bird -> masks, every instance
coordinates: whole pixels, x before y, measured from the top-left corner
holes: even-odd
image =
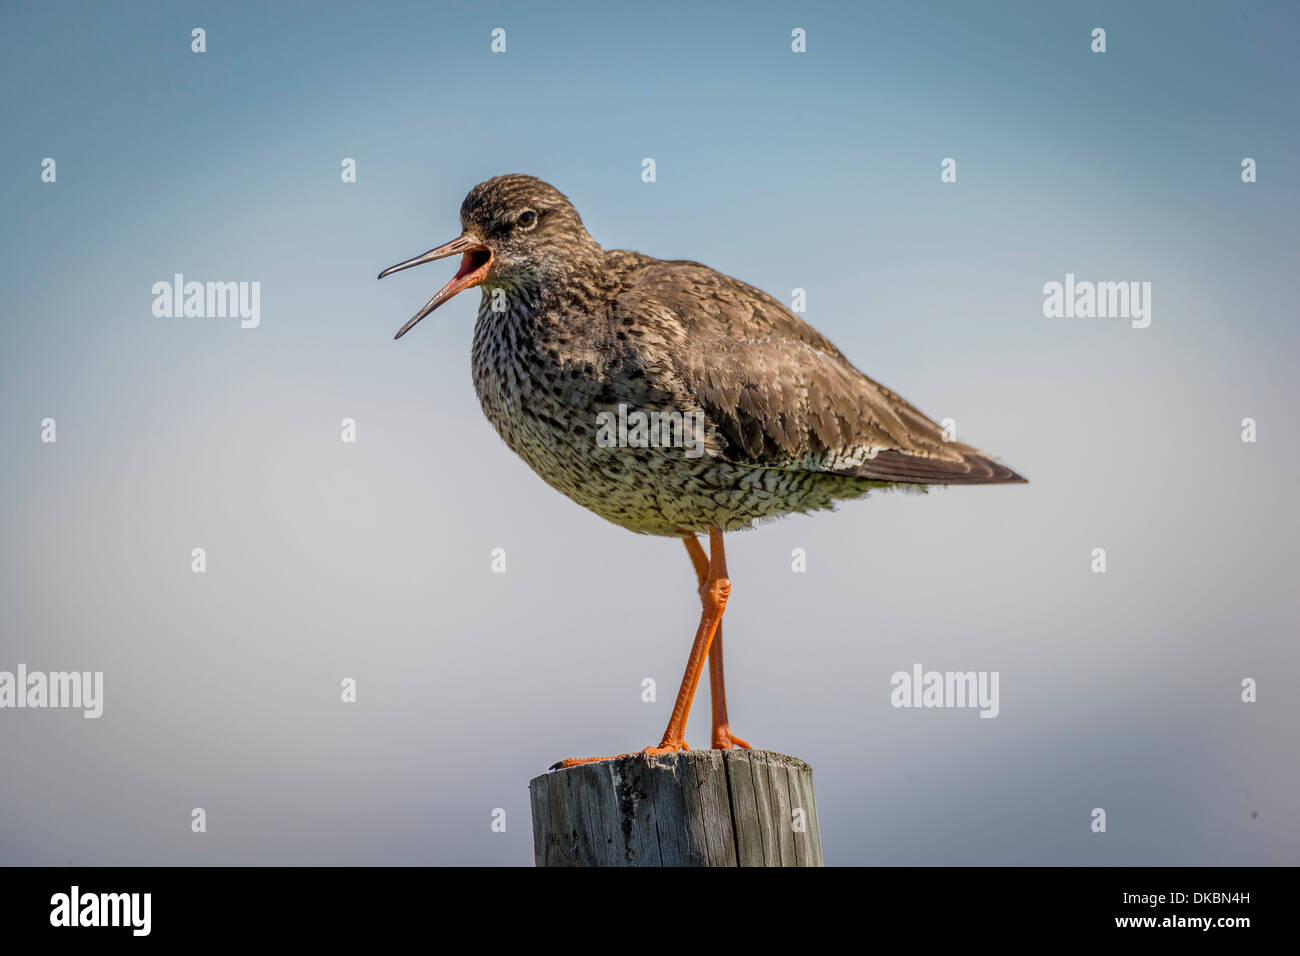
[[[682,539],[694,569],[701,613],[677,696],[660,742],[639,752],[648,756],[686,751],[685,727],[706,660],[710,674],[713,749],[752,747],[731,730],[725,695],[721,622],[731,593],[723,536],[792,514],[822,511],[877,490],[922,490],[931,485],[1024,483],[1027,479],[972,446],[949,440],[942,427],[855,367],[829,340],[773,296],[693,260],[662,260],[633,251],[605,249],[589,234],[575,206],[555,186],[527,174],[507,174],[475,184],[461,203],[459,237],[381,271],[378,278],[459,254],[460,268],[394,336],[398,340],[445,302],[473,286],[482,289],[471,349],[473,383],[482,411],[508,447],[548,484],[598,516],[635,533]],[[573,756],[555,768],[614,758]]]

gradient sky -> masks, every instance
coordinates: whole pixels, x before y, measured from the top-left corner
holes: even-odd
[[[480,412],[468,371],[476,294],[460,296],[398,343],[391,335],[453,271],[436,265],[375,283],[377,271],[455,236],[464,192],[492,174],[531,172],[566,192],[603,245],[702,261],[786,300],[806,288],[809,319],[866,372],[1032,479],[1030,485],[880,496],[729,539],[728,701],[737,734],[813,764],[827,864],[1294,864],[1300,854],[1297,653],[1296,244],[1300,11],[1291,3],[999,4],[245,4],[5,5],[0,11],[4,322],[0,324],[0,668],[103,670],[106,713],[0,710],[0,864],[291,863],[530,864],[527,780],[561,757],[635,749],[659,741],[698,615],[691,568],[679,542],[633,536],[564,500],[507,450]],[[1000,671],[1001,714],[891,708],[889,676],[912,668]],[[1065,277],[1152,282],[1153,323],[1042,317],[1042,285]],[[154,317],[150,287],[180,271],[193,280],[262,282],[261,323]],[[701,691],[688,739],[707,744],[707,696]],[[1109,832],[1089,832],[1091,808],[1107,808]],[[1259,703],[1239,701],[1242,678],[1259,680]],[[207,548],[208,573],[190,573],[191,548]],[[342,678],[358,680],[358,703],[339,703]],[[208,833],[190,833],[191,807],[208,811]],[[1090,573],[1092,548],[1108,549],[1108,573]],[[358,443],[339,441],[341,418],[358,420]],[[942,158],[957,159],[958,182],[939,183]],[[58,444],[39,441],[43,418],[58,420]],[[358,182],[340,183],[342,158],[357,159]],[[492,549],[507,549],[508,573],[490,573]],[[1089,52],[1094,26],[1107,29],[1108,52]],[[489,52],[492,28],[507,30],[507,53]],[[807,550],[807,574],[790,572],[791,549]],[[207,53],[189,51],[194,26],[207,29]],[[1258,183],[1240,182],[1245,156],[1258,160]],[[42,158],[57,159],[57,183],[40,182]],[[642,678],[657,679],[658,702],[641,703]],[[1238,438],[1246,416],[1258,420],[1257,444]],[[790,52],[792,28],[807,30],[807,53]],[[642,158],[657,160],[657,182],[640,181]]]

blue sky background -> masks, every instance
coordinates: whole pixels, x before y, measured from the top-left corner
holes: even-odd
[[[453,271],[433,265],[376,284],[377,271],[457,235],[459,202],[474,183],[502,172],[531,172],[567,192],[602,245],[703,261],[785,299],[806,288],[809,319],[865,371],[1031,478],[1031,485],[883,496],[731,538],[727,684],[737,733],[813,763],[828,864],[1295,864],[1297,857],[1296,534],[1296,293],[1298,10],[1289,3],[1170,4],[797,4],[15,5],[0,10],[0,102],[3,106],[0,367],[0,668],[104,670],[106,715],[0,710],[0,863],[530,863],[527,780],[561,756],[627,750],[659,741],[698,614],[690,565],[678,542],[632,536],[563,500],[509,453],[480,413],[468,373],[475,294],[461,296],[396,344],[390,336]],[[917,662],[939,670],[999,670],[1002,715],[892,709],[888,676]],[[150,288],[179,271],[191,279],[262,282],[261,328],[242,331],[234,319],[155,319]],[[1042,317],[1042,287],[1065,277],[1152,282],[1153,324]],[[702,690],[688,738],[707,743],[707,697]],[[338,703],[341,678],[359,680],[358,704]],[[1239,702],[1241,678],[1260,680],[1258,704]],[[1089,572],[1091,548],[1108,548],[1108,574]],[[208,574],[189,572],[190,548],[207,548]],[[341,418],[358,420],[358,444],[339,442]],[[190,833],[190,808],[208,810],[208,833]],[[1238,440],[1245,416],[1260,422],[1257,445]],[[1240,182],[1242,157],[1258,159],[1259,182]],[[44,417],[58,419],[58,444],[39,442]],[[358,183],[340,183],[341,158],[357,159]],[[940,184],[939,162],[955,157],[959,181]],[[1089,52],[1094,26],[1108,30],[1108,53]],[[492,28],[507,29],[508,53],[489,52]],[[790,573],[793,547],[808,551],[808,574]],[[1110,814],[1105,836],[1088,830],[1096,806]],[[790,52],[792,28],[807,29],[807,54]],[[658,680],[658,703],[639,700],[645,676]],[[207,53],[189,51],[194,26],[207,29]],[[495,547],[507,549],[508,573],[489,572]],[[642,157],[657,160],[657,183],[640,181]],[[490,832],[494,807],[507,809],[507,833]],[[57,183],[39,180],[45,156],[57,159]]]

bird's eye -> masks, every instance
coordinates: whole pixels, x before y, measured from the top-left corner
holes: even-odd
[[[531,210],[526,210],[517,218],[517,223],[521,228],[530,229],[536,224],[538,217],[537,213]]]

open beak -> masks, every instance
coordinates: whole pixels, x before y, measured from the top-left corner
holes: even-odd
[[[492,254],[488,247],[467,233],[452,241],[413,258],[383,270],[379,275],[379,279],[402,270],[458,254],[464,254],[457,274],[433,296],[393,337],[399,339],[419,322],[442,304],[463,290],[482,283],[485,279],[492,262]]]

